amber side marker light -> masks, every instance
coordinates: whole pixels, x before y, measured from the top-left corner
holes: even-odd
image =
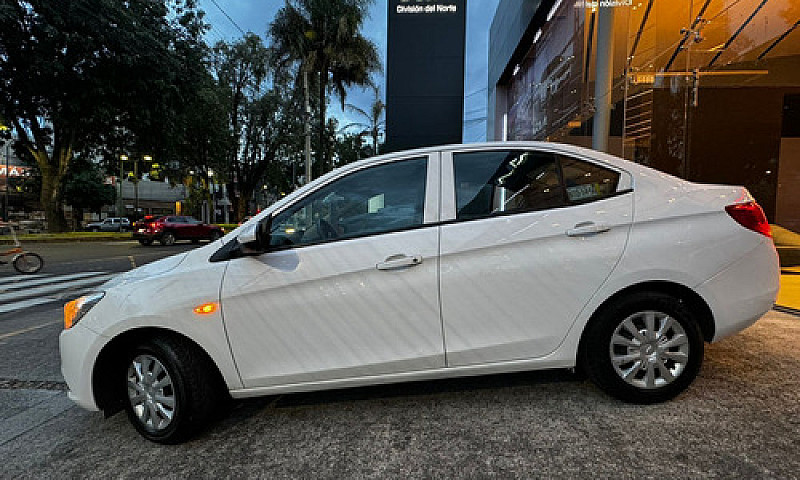
[[[202,315],[206,315],[214,313],[218,309],[218,304],[215,302],[208,302],[194,308],[193,311],[195,314]]]
[[[65,303],[64,308],[64,329],[70,329],[74,325],[74,321],[77,316],[79,310],[78,299]]]

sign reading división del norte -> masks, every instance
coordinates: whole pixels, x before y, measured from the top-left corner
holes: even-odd
[[[464,70],[466,15],[466,0],[388,0],[387,56],[386,151],[394,151],[418,147],[462,142]]]

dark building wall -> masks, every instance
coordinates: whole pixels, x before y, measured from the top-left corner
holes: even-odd
[[[771,221],[775,222],[778,205],[779,174],[789,174],[796,169],[782,163],[781,146],[785,144],[787,116],[786,99],[800,93],[800,89],[767,87],[720,87],[714,88],[700,88],[698,94],[698,107],[689,106],[687,112],[682,96],[673,95],[667,90],[656,88],[654,102],[654,132],[651,142],[653,154],[649,165],[662,171],[696,182],[744,185],[758,201]],[[684,116],[687,126],[684,130]]]
[[[497,124],[497,112],[505,109],[505,91],[497,92],[497,85],[510,63],[512,58],[523,43],[521,39],[525,36],[540,5],[543,0],[500,0],[490,28],[488,63],[488,85],[487,140],[501,139],[500,134],[501,126]]]
[[[386,152],[426,146],[461,142],[463,125],[464,67],[466,15],[466,0],[447,1],[388,0],[387,95],[386,120]],[[423,8],[419,13],[399,13],[398,8]],[[449,10],[455,6],[455,12]],[[428,12],[425,8],[434,9]]]

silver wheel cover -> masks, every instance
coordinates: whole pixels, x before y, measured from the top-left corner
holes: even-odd
[[[609,348],[610,359],[616,373],[627,383],[637,388],[648,389],[660,388],[673,383],[683,372],[689,360],[690,350],[689,340],[685,331],[677,320],[662,312],[654,311],[642,311],[629,316],[618,325],[611,338]]]
[[[165,429],[171,424],[175,411],[176,402],[174,385],[170,376],[159,360],[150,355],[142,354],[134,358],[128,368],[127,377],[127,387],[129,400],[135,415],[142,426],[151,432],[159,432]]]

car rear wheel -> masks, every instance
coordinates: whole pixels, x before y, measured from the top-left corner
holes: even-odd
[[[701,332],[693,315],[684,302],[666,294],[651,292],[640,292],[621,299],[600,311],[588,326],[584,336],[580,362],[590,379],[609,394],[628,402],[645,404],[665,401],[676,396],[687,388],[698,374],[702,362],[704,345]]]
[[[178,443],[185,440],[199,429],[212,416],[219,401],[220,393],[214,381],[213,370],[205,356],[196,352],[194,347],[184,342],[170,338],[155,338],[141,344],[132,351],[128,358],[126,370],[122,372],[125,376],[127,399],[125,406],[129,420],[140,434],[151,441],[168,444]]]
[[[165,246],[170,246],[174,244],[176,240],[174,234],[167,232],[165,232],[161,238],[160,243]]]

